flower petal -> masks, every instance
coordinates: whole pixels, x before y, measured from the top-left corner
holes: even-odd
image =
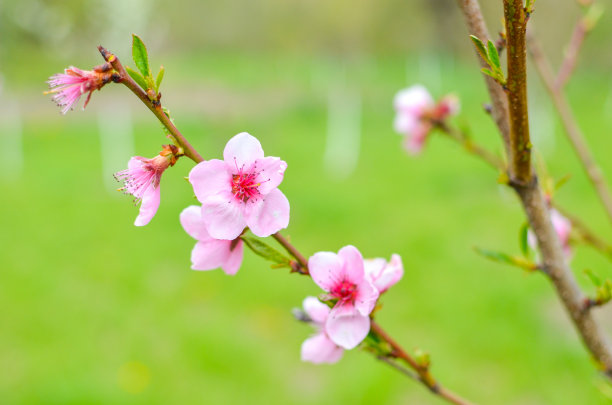
[[[232,174],[236,174],[241,168],[247,171],[251,168],[255,161],[264,157],[264,153],[260,143],[256,138],[245,132],[243,132],[236,135],[228,141],[224,150],[224,160],[228,169]]]
[[[351,245],[347,245],[339,250],[338,255],[343,262],[344,275],[344,279],[355,284],[360,284],[364,279],[364,273],[363,257],[357,248]]]
[[[180,222],[184,229],[191,237],[200,241],[205,241],[211,239],[211,238],[207,231],[203,220],[201,215],[202,207],[193,205],[186,208],[181,212],[180,217]]]
[[[356,310],[363,316],[367,316],[371,313],[375,306],[377,300],[379,296],[379,292],[373,284],[369,281],[364,279],[357,287],[357,295],[354,302],[354,306]]]
[[[301,360],[317,364],[326,363],[336,363],[343,356],[343,349],[339,347],[326,336],[325,333],[319,333],[307,339],[302,343],[301,350]]]
[[[420,119],[413,115],[400,112],[400,113],[396,114],[393,125],[396,132],[400,134],[407,135],[411,135],[419,124]]]
[[[415,85],[402,90],[397,93],[394,99],[394,106],[397,111],[411,114],[420,115],[426,109],[432,106],[434,102],[431,96],[425,87],[421,85]]]
[[[323,326],[325,323],[330,312],[330,308],[325,304],[320,301],[314,297],[310,296],[305,298],[303,302],[303,306],[304,310],[310,319],[316,324]]]
[[[242,240],[238,240],[234,248],[230,251],[226,261],[222,264],[222,268],[225,273],[229,275],[235,275],[239,269],[242,263],[243,257],[244,243]]]
[[[202,208],[202,217],[206,225],[207,231],[212,238],[219,239],[232,240],[238,237],[242,232],[246,226],[246,222],[243,216],[242,211],[241,203],[237,201],[229,191],[226,191],[209,197],[203,201]]]
[[[390,261],[378,275],[375,279],[371,280],[375,287],[378,289],[379,293],[383,293],[393,285],[397,283],[402,277],[404,272],[402,261],[400,256],[396,254],[393,254]]]
[[[134,225],[137,226],[142,226],[147,225],[154,216],[159,208],[160,202],[160,188],[153,185],[150,185],[143,195],[141,205],[139,210],[139,214],[136,219]]]
[[[309,272],[314,282],[325,291],[329,292],[339,279],[342,269],[342,263],[337,254],[330,252],[318,252],[309,258],[308,263]]]
[[[288,164],[277,157],[265,157],[256,161],[254,165],[253,170],[257,172],[257,181],[262,184],[258,188],[259,193],[265,195],[269,193],[274,189],[282,182],[287,165]]]
[[[357,346],[368,334],[370,327],[370,318],[367,316],[362,316],[358,314],[346,316],[333,316],[333,309],[326,323],[325,331],[331,340],[337,345],[346,349],[351,349]]]
[[[254,234],[261,237],[266,237],[287,227],[289,222],[290,206],[286,197],[279,189],[274,189],[267,195],[263,197],[263,201],[248,212],[246,219],[246,223]]]
[[[198,242],[192,251],[191,258],[192,264],[191,268],[195,270],[212,270],[221,267],[227,260],[229,256],[229,241],[211,239],[204,242]]]
[[[227,191],[231,190],[231,175],[223,161],[216,159],[201,162],[192,169],[189,174],[189,181],[192,185],[197,198],[201,203],[208,197],[219,193],[223,191]]]

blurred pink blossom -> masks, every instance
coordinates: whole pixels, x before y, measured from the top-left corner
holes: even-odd
[[[330,307],[321,302],[316,297],[306,297],[303,302],[303,307],[310,323],[316,328],[317,333],[304,341],[301,347],[301,357],[302,361],[308,361],[316,364],[327,363],[336,363],[342,356],[344,350],[333,342],[327,334],[324,327],[327,321],[330,311]]]
[[[124,186],[118,190],[134,196],[136,205],[141,204],[138,216],[135,221],[135,226],[142,226],[147,225],[154,216],[157,211],[160,204],[160,180],[163,173],[167,168],[175,164],[177,149],[174,145],[163,145],[164,148],[157,157],[150,159],[139,156],[132,157],[128,163],[128,169],[115,173],[114,176],[116,180],[124,183]]]
[[[368,259],[364,259],[364,267],[366,278],[376,287],[380,294],[384,293],[388,289],[402,278],[404,272],[401,258],[398,254],[393,254],[389,262],[382,258]]]
[[[247,225],[256,236],[265,237],[287,227],[289,220],[289,202],[285,196],[277,187],[282,181],[287,164],[278,157],[265,157],[260,142],[248,133],[243,132],[229,140],[224,151],[224,160],[214,159],[200,163],[191,170],[189,178],[197,198],[202,204],[202,217],[208,232],[213,238],[232,240],[238,237]]]
[[[435,123],[445,120],[449,116],[457,114],[459,110],[459,101],[455,96],[449,95],[445,96],[436,104],[431,96],[425,87],[421,85],[415,85],[398,92],[394,99],[394,106],[396,113],[394,124],[395,131],[405,136],[405,147],[409,153],[414,154],[420,153],[424,145],[428,135],[433,128]]]
[[[357,346],[367,335],[370,328],[370,320],[369,315],[372,311],[379,295],[378,291],[365,276],[363,257],[355,247],[350,245],[343,248],[336,254],[332,252],[319,252],[310,257],[308,265],[311,276],[314,282],[328,293],[326,298],[337,301],[330,313],[325,325],[326,333],[334,343],[346,349],[351,349]]]
[[[559,239],[565,255],[567,259],[571,258],[573,253],[570,244],[570,236],[572,228],[572,223],[554,208],[550,210],[550,216],[553,227]],[[528,243],[532,249],[536,249],[538,244],[536,237],[532,230],[529,230],[528,235]]]
[[[55,94],[52,98],[58,106],[62,107],[61,113],[66,114],[78,101],[83,94],[88,93],[83,109],[87,106],[93,92],[100,89],[112,80],[113,76],[112,67],[108,63],[95,68],[92,71],[82,70],[72,66],[64,70],[64,73],[59,73],[51,76],[47,83],[48,83],[51,89],[44,94]]]
[[[180,221],[182,226],[189,235],[198,241],[192,251],[191,255],[192,269],[197,270],[211,270],[221,267],[226,274],[230,275],[234,275],[239,269],[243,259],[243,247],[244,243],[241,239],[229,240],[221,240],[212,238],[208,233],[201,215],[201,206],[189,206],[182,211],[180,215]]]

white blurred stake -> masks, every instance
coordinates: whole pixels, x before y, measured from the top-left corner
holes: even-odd
[[[361,131],[361,101],[360,96],[356,91],[352,91],[344,88],[335,88],[330,91],[328,97],[328,120],[326,145],[324,155],[324,160],[325,168],[332,177],[340,180],[346,178],[352,174],[357,165],[359,155]]]
[[[129,106],[116,100],[113,104],[108,104],[101,107],[98,111],[98,124],[101,148],[102,174],[105,186],[111,194],[119,196],[121,194],[116,191],[122,185],[113,178],[114,173],[127,168],[127,163],[134,153],[134,142],[132,116]]]

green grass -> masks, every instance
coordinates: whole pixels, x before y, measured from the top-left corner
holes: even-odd
[[[299,346],[312,329],[293,320],[289,309],[321,291],[307,278],[270,269],[267,263],[247,251],[242,269],[232,278],[219,271],[197,272],[189,270],[189,255],[194,243],[177,222],[181,209],[195,202],[191,188],[183,179],[193,165],[184,158],[163,176],[161,209],[148,227],[136,228],[132,224],[137,212],[128,197],[109,195],[102,185],[95,107],[112,99],[96,92],[88,110],[63,117],[53,114],[28,115],[24,127],[25,170],[20,177],[2,178],[0,308],[0,402],[8,404],[119,404],[220,403],[227,404],[442,403],[421,387],[358,350],[347,352],[339,365],[316,366],[299,362]],[[514,196],[496,183],[497,174],[443,137],[433,136],[421,157],[411,158],[401,149],[401,138],[392,132],[391,98],[406,83],[405,59],[393,57],[359,61],[346,66],[346,81],[361,93],[363,107],[361,153],[356,171],[348,179],[337,181],[323,169],[327,91],[334,83],[335,62],[288,56],[215,54],[200,58],[163,61],[167,69],[164,96],[180,128],[206,158],[219,158],[226,140],[245,129],[260,139],[268,155],[281,156],[289,165],[281,188],[291,201],[291,222],[286,234],[305,255],[354,243],[366,257],[402,255],[406,272],[403,280],[386,294],[378,320],[406,349],[421,348],[432,353],[433,371],[442,384],[479,403],[530,404],[609,404],[599,390],[596,372],[546,280],[541,275],[526,275],[520,270],[486,261],[473,252],[473,245],[518,254],[518,232],[524,218]],[[570,87],[570,95],[588,139],[605,171],[612,174],[610,120],[602,113],[610,78],[582,73]],[[551,172],[558,177],[573,172],[572,180],[558,193],[558,198],[609,239],[609,226],[557,123],[554,149],[544,151]],[[501,146],[491,119],[480,110],[486,97],[477,68],[443,63],[441,88],[461,95],[463,112],[456,122],[469,127],[475,139],[497,151]],[[136,114],[136,153],[152,156],[164,140],[152,115]],[[578,247],[573,263],[581,283],[589,288],[579,270],[588,267],[610,278],[609,262],[587,247]],[[208,113],[215,103],[210,94],[229,95],[223,107]],[[125,90],[111,89],[112,97],[131,97]],[[409,67],[409,75],[419,81],[417,65]],[[201,85],[204,93],[185,91],[193,84]],[[196,97],[198,105],[189,106],[190,97]],[[609,327],[610,313],[601,321]]]

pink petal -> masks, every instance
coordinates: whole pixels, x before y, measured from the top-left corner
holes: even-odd
[[[287,165],[288,164],[277,157],[264,157],[266,158],[256,160],[253,170],[258,172],[257,181],[262,184],[258,187],[258,191],[262,194],[265,195],[269,193],[274,189],[282,182]]]
[[[377,279],[382,274],[383,270],[387,264],[386,260],[382,258],[376,258],[374,259],[364,259],[364,268],[365,274],[368,279],[373,282],[373,280]]]
[[[230,139],[226,145],[223,156],[228,169],[233,174],[237,173],[239,169],[243,168],[248,171],[252,166],[255,161],[264,157],[264,153],[260,143],[256,138],[245,132],[241,132]]]
[[[308,265],[310,274],[314,282],[325,291],[329,292],[337,282],[342,271],[342,263],[337,254],[330,252],[318,252],[309,258]]]
[[[366,316],[370,314],[374,308],[377,300],[379,296],[379,292],[374,285],[367,280],[364,280],[358,285],[357,290],[358,292],[356,297],[354,303],[355,308],[361,315]]]
[[[346,349],[351,349],[357,346],[367,335],[370,328],[370,318],[366,316],[362,316],[358,314],[346,316],[333,316],[330,314],[326,324],[325,330],[330,339],[337,345]]]
[[[210,160],[201,162],[192,169],[189,174],[189,180],[199,201],[202,202],[207,198],[218,193],[231,190],[231,175],[227,169],[225,162],[217,159]]]
[[[333,342],[323,333],[319,333],[305,340],[301,347],[301,360],[311,362],[316,364],[327,363],[336,363],[343,356],[343,349],[339,347]]]
[[[235,275],[239,269],[242,263],[243,258],[244,242],[240,239],[236,244],[233,250],[230,251],[226,261],[221,266],[224,272],[229,275]]]
[[[378,290],[381,294],[401,279],[404,271],[400,255],[393,254],[389,263],[380,258],[376,259],[366,260],[364,262],[367,278]]]
[[[394,106],[396,110],[412,114],[420,115],[424,110],[433,106],[434,102],[431,96],[425,87],[421,85],[415,85],[402,90],[397,93],[394,99]]]
[[[339,250],[338,255],[343,262],[344,276],[345,280],[355,284],[360,284],[364,279],[364,272],[363,257],[357,248],[351,245],[347,245]]]
[[[207,231],[203,220],[201,216],[201,212],[202,210],[201,206],[195,206],[193,205],[186,208],[181,212],[180,217],[180,222],[184,229],[189,235],[195,239],[202,241],[209,240],[211,238]]]
[[[192,251],[191,258],[192,264],[191,268],[195,270],[210,270],[218,268],[227,262],[229,255],[229,241],[211,239],[204,242],[198,242]]]
[[[249,212],[246,219],[246,223],[254,234],[261,237],[266,237],[288,226],[290,209],[289,203],[285,195],[279,189],[273,189],[270,193],[263,197],[263,202],[255,206],[255,208]]]
[[[404,135],[411,135],[419,123],[420,119],[414,115],[401,112],[396,114],[394,122],[394,128],[397,133]]]
[[[314,323],[322,326],[325,323],[330,312],[329,306],[323,303],[314,297],[306,297],[303,302],[303,306],[304,310],[308,316]]]
[[[150,185],[143,195],[139,211],[139,214],[136,219],[134,225],[137,226],[142,226],[147,225],[154,216],[159,208],[160,202],[160,188]]]
[[[237,201],[229,191],[226,191],[209,197],[203,201],[202,208],[202,217],[206,225],[207,231],[212,238],[219,239],[232,240],[238,237],[242,232],[246,226],[246,222],[243,216],[242,211],[241,203]]]

